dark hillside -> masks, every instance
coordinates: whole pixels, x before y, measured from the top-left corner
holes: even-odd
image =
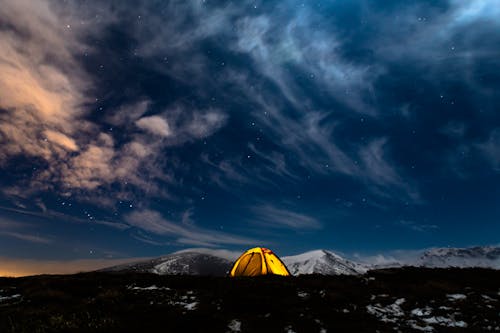
[[[373,271],[361,276],[323,276],[317,275],[294,277],[231,278],[188,276],[164,276],[134,273],[90,273],[62,276],[41,276],[0,279],[0,332],[86,332],[91,331],[110,332],[139,331],[192,332],[404,332],[473,332],[500,331],[500,271],[484,269],[437,269],[403,268]]]

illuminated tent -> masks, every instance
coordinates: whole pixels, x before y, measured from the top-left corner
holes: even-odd
[[[257,247],[248,250],[239,257],[234,264],[230,272],[230,277],[243,276],[254,276],[271,274],[285,276],[291,275],[285,265],[272,251],[266,248]]]

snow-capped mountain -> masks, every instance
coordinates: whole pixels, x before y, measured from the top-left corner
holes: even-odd
[[[316,250],[293,256],[286,256],[281,258],[292,275],[312,274],[335,275],[349,275],[362,274],[371,269],[390,268],[405,266],[438,267],[486,267],[500,269],[500,247],[474,247],[470,248],[436,248],[427,250],[415,257],[397,261],[381,263],[379,259],[369,262],[360,263],[346,259],[333,252],[325,250]],[[235,261],[241,253],[221,250],[199,248],[185,250],[166,255],[158,258],[116,266],[102,270],[106,271],[146,272],[164,275],[177,275],[175,274],[226,276]]]
[[[104,271],[139,272],[145,272],[154,273],[162,275],[196,275],[219,276],[224,276],[227,274],[238,255],[238,253],[223,250],[201,249],[190,249],[177,252],[154,259],[116,266],[102,270]]]
[[[104,271],[145,272],[154,273],[162,275],[174,275],[178,274],[193,275],[201,275],[224,276],[228,273],[240,253],[223,250],[201,249],[190,249],[172,253],[172,254],[153,259],[116,266],[103,270]],[[367,267],[363,265],[347,260],[332,252],[324,250],[316,250],[294,256],[282,257],[282,259],[292,275],[311,274],[337,275],[342,274],[361,274],[367,271]]]
[[[228,273],[232,266],[233,262],[224,258],[208,254],[193,252],[184,252],[182,253],[175,253],[167,257],[165,257],[163,261],[152,268],[151,272],[163,275],[174,275],[178,274],[185,275],[200,275],[223,276]]]
[[[293,256],[287,256],[282,258],[283,261],[292,275],[311,274],[336,275],[344,274],[345,275],[361,274],[366,272],[368,268],[363,265],[347,260],[332,252],[325,250],[316,250]]]
[[[487,247],[453,248],[436,248],[427,250],[422,254],[417,262],[417,266],[432,267],[484,267],[500,269],[500,247],[489,246]]]

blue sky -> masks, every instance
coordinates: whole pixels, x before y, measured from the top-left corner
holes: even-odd
[[[497,0],[397,1],[104,1],[3,0],[0,13],[0,257],[47,260],[118,258],[152,256],[190,247],[218,247],[238,250],[261,244],[279,253],[288,254],[319,248],[368,253],[442,246],[498,245],[500,230],[500,109],[500,5]]]

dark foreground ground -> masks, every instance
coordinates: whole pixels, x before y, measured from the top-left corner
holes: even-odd
[[[227,278],[184,276],[160,276],[148,274],[89,273],[64,276],[40,276],[21,278],[0,278],[0,332],[86,332],[90,331],[113,332],[137,331],[188,332],[419,332],[477,332],[500,331],[500,271],[481,269],[429,269],[406,268],[374,271],[362,276],[308,276],[285,278],[272,277],[231,279]]]

